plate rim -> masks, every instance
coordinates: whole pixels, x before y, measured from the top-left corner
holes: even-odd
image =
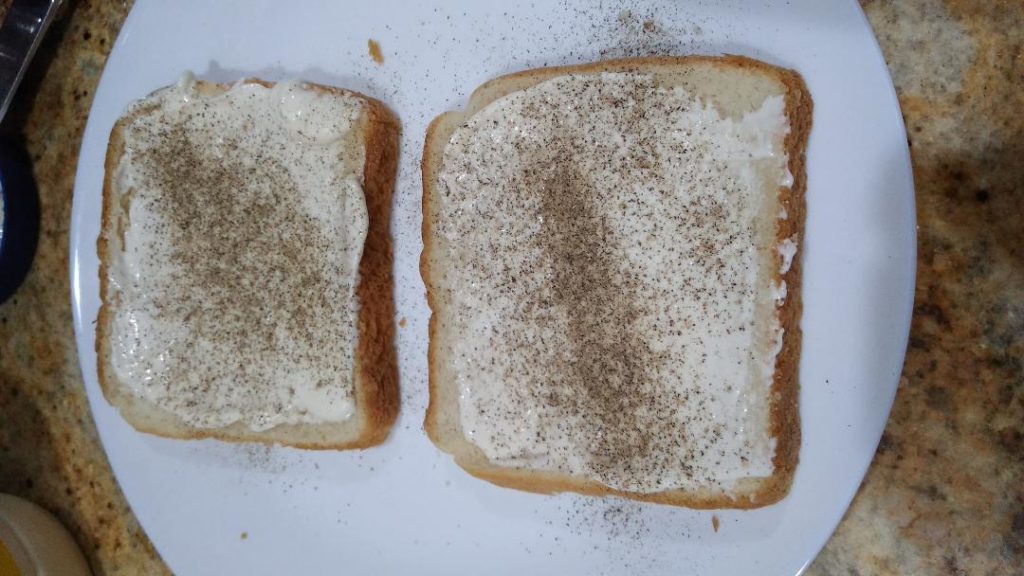
[[[109,60],[126,41],[125,33],[132,30],[141,5],[152,7],[154,3],[139,0],[128,14],[108,55],[82,135],[75,175],[69,238],[69,270],[71,299],[75,340],[83,384],[97,429],[101,429],[95,398],[97,384],[95,362],[89,362],[89,353],[95,337],[94,320],[82,317],[83,307],[82,281],[85,274],[97,274],[98,270],[82,269],[82,250],[95,250],[95,240],[83,237],[83,227],[88,230],[88,225],[84,222],[88,192],[83,182],[89,178],[88,169],[82,161],[83,153],[89,142],[89,136],[102,137],[101,127],[94,126],[93,112],[100,102],[99,97],[103,85],[107,78]],[[872,442],[872,454],[860,469],[859,479],[843,505],[842,510],[827,533],[821,534],[820,544],[796,574],[802,573],[813,562],[845,516],[853,499],[858,492],[874,459],[874,455],[888,420],[898,388],[910,333],[916,287],[917,229],[916,200],[910,151],[905,141],[901,147],[902,157],[897,160],[905,168],[902,173],[907,193],[903,195],[903,204],[909,219],[907,245],[902,247],[909,263],[906,285],[900,287],[903,297],[900,338],[902,345],[898,355],[900,362],[890,382],[885,385],[885,418],[876,438]],[[894,113],[893,123],[905,134],[906,128],[900,110],[899,99],[890,73],[874,31],[859,4],[853,0],[841,0],[853,5],[872,41],[872,66],[880,66],[887,85],[888,112]],[[108,439],[100,432],[100,441],[109,460]],[[120,484],[120,475],[111,462],[111,471]],[[126,501],[134,508],[128,493],[124,492]],[[153,544],[159,552],[160,548],[154,539]],[[801,377],[801,399],[804,384]]]

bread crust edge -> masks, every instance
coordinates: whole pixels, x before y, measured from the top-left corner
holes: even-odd
[[[734,55],[712,56],[661,56],[608,60],[578,65],[531,69],[500,76],[481,84],[471,95],[465,112],[446,112],[433,119],[427,130],[421,167],[423,182],[423,248],[420,264],[430,310],[428,354],[428,383],[430,398],[423,426],[427,435],[436,446],[453,457],[456,463],[471,475],[503,487],[544,494],[571,492],[594,496],[616,496],[628,499],[700,509],[753,509],[776,503],[788,494],[798,465],[801,440],[799,404],[799,361],[802,337],[800,327],[802,308],[801,286],[806,184],[806,148],[812,124],[813,104],[809,91],[799,73],[747,57]],[[484,107],[488,102],[478,102],[480,96],[503,84],[528,81],[531,85],[563,74],[648,69],[653,66],[671,66],[702,62],[760,72],[773,77],[786,87],[785,112],[791,125],[784,142],[793,183],[790,188],[779,187],[779,204],[787,210],[788,218],[778,222],[776,245],[787,239],[795,239],[799,251],[788,270],[778,278],[785,281],[788,289],[787,299],[778,308],[779,321],[784,331],[783,346],[778,355],[769,398],[770,431],[776,442],[772,476],[756,480],[756,489],[735,495],[707,490],[675,490],[652,493],[629,492],[613,489],[593,480],[540,470],[503,467],[492,464],[482,466],[457,452],[458,447],[447,444],[439,428],[438,380],[435,339],[437,299],[430,282],[431,223],[428,217],[435,179],[434,168],[440,166],[435,150],[443,154],[444,146],[456,126],[449,126],[452,119],[461,120],[471,115],[475,106]],[[777,263],[781,269],[782,257],[779,253]]]
[[[116,377],[111,365],[111,325],[116,304],[108,280],[111,254],[109,234],[114,233],[114,204],[120,197],[113,178],[124,149],[123,131],[139,111],[126,113],[113,125],[105,159],[102,198],[101,230],[97,240],[101,305],[97,316],[96,333],[97,377],[105,398],[133,428],[141,432],[163,437],[184,440],[215,439],[229,442],[287,446],[304,449],[331,450],[364,449],[380,444],[387,438],[400,409],[397,357],[394,342],[393,252],[390,231],[391,209],[398,164],[400,124],[396,116],[379,100],[351,90],[306,82],[309,89],[354,96],[363,101],[365,107],[364,124],[365,155],[363,185],[369,223],[367,236],[359,266],[360,282],[355,290],[359,303],[356,361],[353,382],[357,406],[355,414],[363,420],[359,436],[342,441],[332,440],[328,428],[335,423],[307,424],[285,424],[256,432],[240,421],[221,428],[194,428],[176,415],[134,396]],[[226,91],[231,85],[197,81],[197,87],[204,91]],[[299,431],[308,440],[290,441],[288,436]],[[273,87],[273,83],[247,78],[244,82]],[[142,410],[155,412],[149,415],[139,414]]]

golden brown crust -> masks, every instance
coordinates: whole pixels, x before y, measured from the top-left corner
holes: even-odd
[[[358,409],[367,416],[369,424],[362,438],[341,447],[346,448],[364,448],[378,444],[385,440],[398,414],[400,402],[397,359],[394,343],[393,251],[389,227],[393,194],[398,162],[400,129],[398,119],[379,101],[365,97],[368,104],[368,125],[366,131],[366,158],[364,172],[364,188],[369,219],[369,228],[360,265],[360,281],[356,294],[361,305],[359,316],[357,366],[363,376],[355,381],[363,385],[357,391]]]
[[[721,492],[678,490],[646,494],[615,490],[595,481],[549,472],[498,466],[464,453],[449,441],[441,427],[441,410],[457,409],[441,403],[437,342],[437,315],[432,313],[429,325],[428,363],[430,399],[424,425],[426,433],[437,446],[454,457],[457,463],[472,475],[502,486],[531,492],[550,493],[567,491],[596,496],[617,496],[630,499],[702,509],[725,508],[751,509],[777,502],[788,493],[799,458],[800,433],[798,368],[800,352],[801,270],[800,258],[795,258],[784,276],[789,295],[777,312],[786,337],[777,359],[770,399],[771,434],[776,440],[773,476],[757,482],[756,487],[730,495]],[[527,70],[492,79],[474,90],[466,113],[449,112],[436,117],[427,129],[422,166],[423,182],[423,251],[419,267],[427,289],[428,304],[432,312],[437,311],[438,301],[430,282],[431,220],[429,216],[436,168],[440,166],[441,155],[457,121],[472,114],[473,106],[481,107],[502,96],[559,75],[608,71],[648,71],[655,67],[664,69],[701,62],[762,73],[776,79],[786,87],[785,102],[791,130],[784,142],[794,180],[792,188],[779,188],[779,203],[788,212],[788,219],[778,221],[777,242],[790,238],[796,241],[801,251],[805,209],[805,151],[812,121],[812,99],[799,73],[740,56],[662,56],[604,61],[582,65]],[[781,270],[782,258],[780,254],[777,261]]]
[[[781,278],[787,285],[787,297],[778,311],[780,323],[784,330],[783,346],[777,357],[770,406],[771,433],[776,439],[774,463],[775,472],[761,491],[766,504],[778,501],[788,493],[799,459],[801,436],[799,405],[799,363],[802,341],[800,322],[802,311],[802,258],[794,257],[789,268]],[[789,218],[779,221],[776,240],[778,244],[788,238],[794,239],[801,253],[804,249],[803,235],[805,222],[806,166],[806,149],[812,123],[813,105],[810,94],[801,76],[794,71],[778,69],[779,78],[786,86],[786,113],[790,123],[790,131],[784,143],[794,184],[789,188],[779,188],[779,203],[787,212]],[[781,270],[783,258],[780,253],[777,261]]]
[[[355,292],[360,303],[354,385],[357,408],[355,417],[362,418],[362,428],[358,436],[341,440],[329,430],[330,425],[282,425],[263,431],[254,431],[239,422],[219,429],[199,429],[190,427],[180,418],[132,395],[116,378],[110,364],[111,354],[110,329],[117,303],[117,294],[111,293],[108,280],[111,254],[111,238],[117,220],[114,216],[119,198],[113,178],[124,149],[123,130],[138,112],[124,116],[113,126],[105,160],[101,232],[97,241],[101,305],[97,318],[96,341],[98,379],[105,397],[135,429],[155,435],[180,439],[214,438],[226,441],[285,445],[308,449],[362,449],[381,443],[386,439],[398,414],[400,402],[397,361],[394,345],[394,310],[392,268],[393,256],[389,229],[392,198],[397,171],[400,125],[394,114],[381,102],[359,93],[339,88],[309,84],[312,89],[353,95],[363,100],[366,110],[363,120],[365,155],[363,188],[368,212],[368,232],[359,268],[360,280]],[[198,82],[198,89],[208,91],[226,90],[230,86]],[[270,87],[270,83],[252,79],[247,81]]]
[[[429,256],[432,245],[430,241],[432,233],[429,202],[432,190],[433,176],[431,167],[440,164],[440,157],[435,158],[435,154],[443,152],[443,147],[435,144],[446,140],[437,138],[438,130],[442,123],[451,113],[443,113],[435,118],[428,126],[425,137],[425,143],[421,165],[422,180],[424,192],[422,200],[422,219],[421,232],[424,245],[420,260],[420,273],[425,285],[427,301],[431,314],[428,324],[428,388],[429,394],[428,405],[424,423],[424,430],[435,445],[444,449],[437,422],[441,408],[439,401],[437,366],[437,340],[435,336],[437,328],[437,316],[433,312],[437,306],[435,291],[431,289]]]
[[[109,325],[112,318],[112,310],[115,304],[111,299],[109,292],[108,267],[109,241],[107,237],[112,231],[112,219],[114,196],[112,192],[112,180],[116,166],[123,152],[124,144],[122,135],[123,130],[129,119],[123,116],[117,121],[112,129],[110,139],[105,157],[101,215],[101,231],[97,239],[97,252],[100,263],[99,280],[101,307],[98,312],[97,320],[95,350],[97,358],[98,379],[102,390],[108,400],[114,396],[113,375],[106,360],[110,358],[110,345]]]

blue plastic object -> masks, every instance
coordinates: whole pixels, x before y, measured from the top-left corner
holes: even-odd
[[[21,143],[9,137],[2,137],[0,141],[0,233],[0,303],[6,301],[16,290],[30,269],[37,245],[40,217],[38,194],[27,154]]]

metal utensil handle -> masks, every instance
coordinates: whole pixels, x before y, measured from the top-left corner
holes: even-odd
[[[61,0],[13,0],[0,29],[0,121],[4,117],[16,91],[45,31],[53,18]]]

